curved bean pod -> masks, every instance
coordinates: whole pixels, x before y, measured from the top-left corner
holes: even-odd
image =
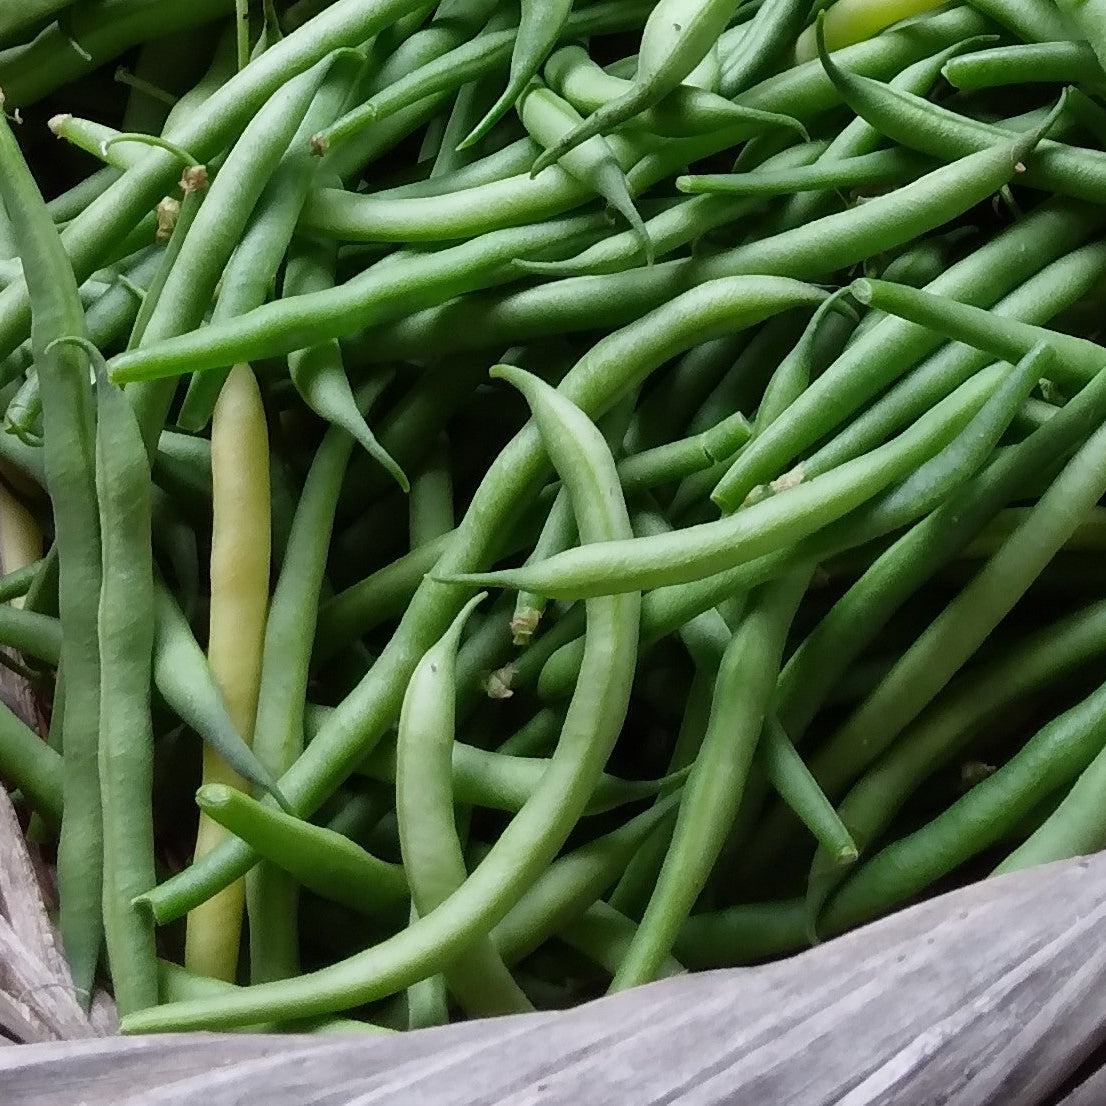
[[[468,874],[455,823],[451,752],[455,739],[455,667],[460,635],[469,616],[485,595],[480,593],[468,602],[443,636],[423,657],[412,676],[401,708],[396,759],[396,808],[404,870],[410,883],[413,907],[422,918],[440,908],[464,884]],[[447,986],[467,1012],[477,1017],[533,1009],[515,981],[486,933],[472,942],[444,971]]]

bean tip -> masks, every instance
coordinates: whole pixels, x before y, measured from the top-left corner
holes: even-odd
[[[60,137],[61,132],[67,124],[73,117],[71,113],[58,113],[49,119],[47,124],[48,128],[55,136]],[[3,100],[0,100],[1,105]]]
[[[310,139],[310,146],[313,153],[318,156],[323,156],[328,152],[330,143],[328,138],[325,133],[320,132],[313,135]]]
[[[857,302],[864,306],[869,306],[872,302],[874,295],[874,290],[872,282],[866,278],[858,278],[852,282],[849,289],[850,293]]]

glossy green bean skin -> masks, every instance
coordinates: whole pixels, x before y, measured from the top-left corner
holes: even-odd
[[[656,974],[706,882],[737,811],[775,683],[787,628],[810,577],[800,573],[763,588],[755,597],[722,657],[703,743],[685,785],[673,837],[653,893],[634,939],[612,982],[612,991],[650,981]]]
[[[28,293],[35,312],[32,339],[42,392],[45,469],[55,517],[56,545],[60,552],[59,605],[66,624],[61,657],[66,673],[67,704],[63,736],[66,755],[63,773],[64,808],[58,854],[58,882],[67,902],[61,909],[60,929],[76,990],[87,1005],[102,941],[102,818],[98,767],[99,669],[97,618],[101,578],[99,519],[96,505],[94,423],[86,353],[71,343],[53,344],[57,338],[85,336],[84,319],[74,275],[48,212],[5,118],[0,123],[0,196],[8,213],[25,268]]]
[[[201,809],[226,829],[248,843],[269,861],[279,866],[298,882],[323,897],[338,902],[366,915],[375,916],[404,905],[408,895],[407,881],[401,866],[382,861],[334,831],[308,823],[259,803],[238,789],[220,784],[206,784],[198,790],[197,802]]]
[[[485,597],[481,593],[465,606],[442,638],[423,657],[412,676],[400,713],[396,765],[396,802],[402,859],[411,887],[413,905],[421,918],[440,908],[464,883],[468,874],[454,819],[451,749],[455,739],[455,664],[461,631],[477,603]],[[447,986],[468,1013],[479,1017],[533,1009],[510,974],[487,933],[471,943],[462,956],[444,968]]]
[[[102,574],[98,619],[100,666],[99,766],[104,842],[103,893],[104,933],[116,1004],[123,1014],[158,1004],[158,995],[154,924],[148,913],[133,906],[133,898],[150,890],[156,881],[154,861],[153,786],[153,729],[149,710],[154,636],[154,595],[149,462],[134,412],[121,390],[105,378],[102,359],[97,388],[96,477],[100,519]]]

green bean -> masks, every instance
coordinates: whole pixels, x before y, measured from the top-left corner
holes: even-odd
[[[339,0],[298,33],[286,37],[206,99],[201,108],[165,134],[167,138],[203,159],[212,156],[230,142],[263,103],[295,74],[306,70],[334,49],[360,43],[412,5],[412,0],[376,0],[368,5],[361,0]],[[101,194],[65,228],[63,242],[78,279],[84,280],[98,265],[105,250],[126,233],[163,194],[173,176],[175,161],[162,152],[152,150],[145,160]],[[10,351],[26,332],[29,316],[26,286],[19,282],[0,293],[0,350]]]
[[[124,170],[131,168],[143,158],[145,152],[132,146],[118,143],[120,132],[115,128],[89,120],[76,117],[67,112],[50,117],[48,128],[56,137],[84,150],[113,168]]]
[[[344,1004],[353,990],[361,994],[393,991],[444,967],[505,915],[536,875],[553,859],[585,806],[620,730],[630,690],[639,602],[633,595],[589,603],[587,662],[567,713],[556,752],[539,788],[502,834],[491,851],[447,902],[400,934],[357,958],[358,970],[352,973],[350,961],[294,980],[265,984],[217,1004],[223,1007],[247,1007],[268,993],[274,1003],[298,1002],[301,994],[308,1005],[321,1007]],[[601,436],[569,398],[519,371],[506,367],[496,370],[523,389],[543,432],[541,438],[570,489],[582,540],[602,540],[629,532],[629,522],[619,496],[613,461]],[[326,743],[321,732],[308,750],[322,748]],[[511,476],[526,479],[526,472],[516,465]],[[244,1011],[223,1012],[235,1021]],[[467,517],[479,507],[479,493]],[[595,356],[587,362],[590,376]],[[381,661],[371,671],[379,676]],[[159,1019],[171,1009],[162,1006]],[[398,944],[401,960],[393,959]],[[336,713],[329,728],[341,720]]]
[[[809,574],[799,572],[759,591],[726,649],[718,672],[707,730],[684,790],[671,844],[638,931],[610,986],[614,991],[653,979],[707,880],[736,813],[774,686],[786,633],[798,603],[809,582]]]
[[[910,64],[971,37],[986,33],[992,28],[980,13],[967,6],[960,6],[919,19],[902,28],[890,30],[835,52],[838,64],[849,70],[887,81],[900,73]],[[766,79],[741,94],[737,101],[745,105],[788,114],[806,121],[838,105],[840,99],[818,59],[810,59]]]
[[[955,344],[939,349],[803,462],[809,472],[822,472],[872,447],[919,415],[970,374],[984,367],[988,359],[987,354],[969,346]],[[1046,266],[990,308],[992,315],[1013,317],[1029,323],[1043,324],[1093,290],[1106,272],[1106,247],[1100,242],[1090,242]]]
[[[618,878],[623,868],[657,825],[673,814],[680,797],[678,791],[615,829],[561,856],[546,869],[492,931],[492,940],[507,964],[519,962],[599,899]]]
[[[337,339],[289,354],[289,372],[297,390],[308,406],[323,418],[346,431],[375,460],[388,472],[404,492],[410,491],[409,478],[381,445],[361,414],[344,368]],[[284,287],[285,297],[292,297],[322,293],[334,287],[333,274],[336,250],[327,244],[300,240],[293,244],[285,270]],[[378,391],[382,391],[388,379],[382,379]]]
[[[283,806],[287,805],[276,783],[276,777],[258,758],[231,721],[206,659],[173,595],[163,583],[159,582],[154,593],[154,620],[153,679],[159,693],[178,717],[187,724],[242,777],[260,789],[274,795]]]
[[[735,200],[717,196],[703,196],[679,203],[646,220],[645,224],[655,255],[662,256],[692,242],[716,227],[732,223],[759,210],[759,201],[742,198]],[[641,239],[630,230],[606,237],[576,256],[562,261],[517,260],[516,267],[523,272],[554,276],[567,275],[601,275],[621,271],[640,261],[642,246]],[[824,143],[809,143],[787,148],[764,164],[785,171],[789,168],[808,164],[825,148]]]
[[[902,478],[947,442],[975,411],[962,409],[955,394],[900,436],[869,454],[806,481],[799,472],[783,482],[776,494],[726,518],[661,535],[630,539],[615,546],[578,547],[549,559],[542,566],[454,576],[450,579],[476,585],[527,587],[554,598],[580,598],[625,588],[670,586],[703,579],[759,557],[783,550],[849,513]],[[947,428],[939,439],[933,431],[943,425]]]
[[[561,393],[598,417],[666,360],[713,335],[749,326],[797,302],[794,285],[751,278],[727,287],[724,297],[712,294],[719,289],[695,290],[630,326],[603,339],[563,378]],[[379,740],[394,716],[416,658],[437,638],[457,611],[462,591],[426,580],[416,593],[396,635],[358,688],[350,695],[281,783],[297,810],[314,810]],[[437,566],[440,573],[477,568],[493,555],[500,538],[487,519],[511,519],[537,489],[546,472],[540,440],[533,430],[525,430],[498,455]],[[166,921],[249,868],[253,860],[248,850],[227,848],[217,857],[178,875],[144,898],[160,922]],[[518,658],[519,667],[564,625],[569,638],[578,633],[569,616]],[[535,663],[545,663],[539,651]],[[810,297],[803,289],[799,301]]]
[[[208,176],[205,166],[192,165],[185,168],[179,186],[184,198],[179,204],[174,200],[164,200],[158,207],[159,232],[169,226],[168,238],[157,269],[151,277],[136,314],[127,344],[129,349],[141,346],[151,320],[158,308],[173,269],[178,263],[186,239],[199,213],[207,194]]]
[[[32,338],[42,394],[45,437],[44,460],[55,517],[55,542],[60,551],[59,607],[66,623],[61,659],[66,671],[65,756],[63,775],[64,810],[59,844],[58,877],[65,904],[61,907],[60,928],[75,987],[87,1006],[102,940],[102,820],[97,762],[99,702],[99,657],[97,639],[97,612],[101,581],[99,523],[96,504],[93,415],[86,355],[68,343],[54,346],[56,338],[84,335],[84,321],[75,278],[53,223],[5,118],[0,123],[0,195],[12,223],[36,317]]]
[[[153,919],[133,906],[134,897],[150,890],[156,881],[154,865],[153,789],[153,736],[150,709],[154,597],[149,463],[134,412],[121,390],[107,380],[103,359],[97,354],[96,486],[98,495],[103,575],[99,600],[98,635],[100,661],[99,776],[103,817],[103,905],[104,933],[116,1004],[123,1014],[158,1004],[158,992]]]
[[[444,636],[423,657],[412,676],[400,714],[396,764],[397,815],[404,868],[411,884],[412,903],[423,918],[444,904],[464,883],[468,874],[455,824],[450,755],[454,743],[456,654],[462,629],[475,606],[486,596],[477,594],[462,610]],[[533,1009],[510,974],[487,934],[472,942],[463,956],[445,967],[446,984],[468,1013],[482,1016]]]
[[[65,643],[61,624],[58,619],[31,609],[20,609],[5,603],[0,609],[0,643],[35,659],[54,666],[59,663]]]
[[[810,446],[919,359],[940,346],[940,338],[929,329],[888,318],[873,327],[844,351],[843,355],[792,405],[787,420],[779,420],[747,446],[715,493],[727,504],[739,504],[757,484],[776,477],[787,463]],[[1097,214],[1080,205],[1045,204],[933,281],[929,290],[987,306],[1055,259],[1075,247],[1098,227]],[[1014,355],[1015,362],[1029,350],[1032,341]]]
[[[1106,689],[1099,687],[1081,702],[1046,725],[1001,768],[975,785],[968,793],[919,830],[885,847],[855,873],[828,903],[819,925],[826,932],[835,932],[863,918],[870,917],[911,896],[933,880],[999,840],[1044,797],[1078,777],[1103,748],[1102,720]]]
[[[622,215],[641,242],[648,264],[653,262],[653,248],[643,221],[632,200],[621,160],[628,160],[625,153],[620,160],[614,149],[602,136],[595,135],[564,153],[560,160],[560,168],[571,177],[603,198]],[[519,99],[518,112],[526,131],[540,146],[547,148],[555,144],[567,133],[582,123],[581,117],[569,103],[535,80]]]
[[[5,705],[0,705],[0,775],[11,788],[18,788],[34,811],[52,827],[56,827],[62,819],[63,766],[61,757]]]
[[[520,20],[511,55],[510,70],[506,87],[494,104],[464,140],[461,146],[466,148],[480,141],[513,106],[542,65],[564,29],[572,12],[573,0],[556,0],[544,2],[540,0],[522,0]]]
[[[1106,9],[1100,0],[1057,0],[1057,6],[1074,27],[1079,35],[1087,40],[1101,65],[1106,67],[1106,31],[1103,24],[1106,19]]]
[[[429,38],[435,26],[426,30],[428,49],[417,57],[405,58],[402,65],[382,68],[371,96],[317,135],[317,145],[321,150],[338,149],[368,127],[432,97],[454,92],[469,81],[505,66],[517,41],[517,29],[486,30],[478,35],[465,35],[465,27],[442,21],[437,30],[437,42],[431,45]],[[650,0],[619,1],[608,3],[597,3],[570,15],[558,36],[573,38],[628,30],[641,25],[651,5]]]
[[[769,195],[823,188],[863,188],[912,179],[931,165],[929,161],[908,151],[892,148],[833,162],[816,162],[811,165],[783,171],[767,171],[762,168],[746,173],[679,176],[675,185],[682,192],[746,196],[755,195]]]
[[[788,354],[783,358],[767,383],[757,411],[753,429],[754,435],[761,432],[785,412],[788,407],[806,390],[814,373],[816,363],[825,353],[819,349],[819,339],[829,324],[831,311],[843,316],[849,329],[856,324],[855,312],[842,302],[842,293],[836,293],[819,305],[799,340]],[[839,352],[847,338],[846,334],[833,334],[831,347]],[[716,458],[723,461],[727,455],[723,454]],[[733,456],[734,448],[727,456]]]
[[[223,271],[218,298],[212,316],[214,322],[244,314],[266,302],[293,235],[297,220],[320,165],[308,146],[311,134],[322,122],[332,120],[346,98],[355,73],[363,67],[363,59],[356,52],[344,51],[335,55],[286,150],[258,198],[253,214]],[[196,432],[208,425],[225,373],[207,373],[193,376],[177,420],[182,428]]]
[[[1103,790],[1103,752],[1099,751],[1092,761],[1086,766],[1059,804],[1025,841],[996,867],[991,875],[997,875],[1059,860],[1068,859],[1098,851],[1106,837],[1106,828],[1102,823],[1100,798]]]
[[[32,41],[0,53],[0,75],[9,101],[13,106],[28,107],[53,91],[119,56],[131,47],[153,37],[170,34],[213,21],[233,9],[233,0],[200,0],[183,8],[167,11],[154,0],[81,0],[66,11],[64,18],[51,24]]]
[[[156,349],[137,350],[116,356],[111,363],[114,380],[156,379],[189,371],[224,367],[229,364],[293,352],[327,342],[374,320],[384,321],[405,314],[420,304],[435,303],[468,290],[511,279],[509,264],[521,251],[550,249],[567,243],[570,249],[575,235],[590,235],[602,217],[586,215],[496,231],[438,251],[391,258],[336,288],[266,305],[242,315],[160,343]]]
[[[1042,344],[1056,353],[1054,371],[1059,381],[1079,387],[1095,376],[1102,364],[1102,347],[1091,341],[1017,320],[998,317],[985,310],[925,291],[879,281],[863,279],[854,282],[851,288],[853,296],[863,303],[931,327],[948,336],[1009,360],[1021,360],[1036,344]]]
[[[859,207],[707,258],[658,264],[646,272],[631,271],[614,276],[570,278],[491,300],[475,296],[365,335],[373,358],[416,355],[474,345],[619,324],[648,311],[689,285],[750,271],[812,279],[925,233],[982,200],[1009,179],[1020,154],[1004,144],[966,160],[943,167],[898,190],[876,198]],[[1036,136],[1022,137],[1020,150],[1031,146]]]
[[[555,499],[536,542],[525,563],[529,564],[568,548],[576,538],[576,526],[571,504],[567,492],[561,488]],[[510,624],[513,644],[522,647],[528,646],[537,630],[547,605],[546,598],[520,588]]]
[[[338,428],[329,430],[309,470],[295,516],[266,621],[253,753],[276,778],[284,774],[303,750],[304,717],[314,620],[316,616],[337,500],[354,439]],[[298,972],[296,916],[298,905],[295,885],[263,863],[247,876],[246,893],[250,922],[251,982],[261,982]]]
[[[694,86],[688,79],[674,89],[653,107],[625,121],[626,128],[674,138],[695,136],[727,128],[738,128],[738,138],[748,138],[780,126],[795,129],[806,139],[806,133],[802,125],[788,116],[741,106],[707,89]],[[550,60],[544,72],[545,81],[578,110],[585,113],[593,112],[632,89],[633,81],[616,78],[596,64],[581,46],[568,46],[558,51]]]
[[[453,778],[452,790],[457,802],[515,813],[520,810],[539,783],[550,762],[545,758],[530,756],[513,756],[500,752],[489,752],[458,741],[452,748]],[[666,780],[629,781],[603,774],[585,812],[591,815],[654,796],[666,784]],[[383,783],[395,781],[396,753],[392,744],[379,746],[358,771]]]
[[[595,903],[582,915],[561,929],[557,936],[571,947],[585,954],[613,976],[624,958],[636,932],[636,926],[632,921],[600,900]],[[670,954],[657,966],[657,978],[664,978],[683,973],[685,968]]]
[[[1027,42],[1041,42],[1060,41],[1077,37],[1071,24],[1048,0],[973,0],[973,6]]]
[[[941,5],[934,0],[893,0],[886,2],[867,0],[838,0],[831,12],[821,10],[818,15],[819,25],[824,21],[830,49],[836,50],[872,37],[893,24],[924,13]],[[801,61],[807,60],[816,55],[813,28],[807,28],[795,44],[795,57]]]
[[[752,428],[743,414],[736,412],[709,429],[682,439],[625,457],[618,464],[618,475],[624,491],[629,497],[662,484],[681,480],[695,472],[700,471],[717,461],[731,457],[752,435]]]
[[[863,852],[877,841],[910,795],[937,769],[962,753],[969,744],[984,734],[988,724],[1004,709],[1083,665],[1106,649],[1106,607],[1094,603],[1038,631],[974,671],[961,676],[850,789],[837,810]],[[825,857],[820,854],[813,861],[811,879],[824,880]],[[823,882],[826,894],[834,884]]]
[[[854,864],[858,856],[858,849],[847,827],[802,760],[775,715],[770,715],[766,720],[758,749],[767,774],[785,802],[805,824],[834,865]]]
[[[767,76],[780,55],[790,46],[809,15],[810,7],[804,0],[766,0],[736,39],[735,48],[725,53],[719,90],[723,96],[731,99],[743,92],[761,78]]]
[[[408,895],[407,881],[401,866],[382,861],[339,834],[323,827],[306,822],[257,802],[238,789],[220,784],[204,784],[197,793],[197,803],[206,814],[311,891],[366,915],[377,916],[405,903]]]
[[[976,89],[1035,82],[1064,83],[1087,82],[1092,85],[1101,85],[1106,80],[1093,50],[1084,43],[1063,41],[993,47],[957,57],[946,63],[942,73],[952,86],[961,89]]]
[[[595,112],[536,159],[532,173],[537,174],[589,139],[612,129],[626,120],[657,103],[681,84],[711,50],[733,13],[733,4],[726,0],[659,0],[646,21],[640,39],[637,68],[631,89]]]
[[[675,951],[680,962],[693,969],[717,966],[746,965],[766,958],[799,950],[808,943],[805,908],[802,898],[780,902],[750,903],[708,913],[693,914],[685,922],[676,940]]]
[[[6,572],[0,578],[0,603],[9,603],[13,600],[21,598],[27,594],[32,582],[42,567],[42,559]]]
[[[812,762],[812,771],[831,795],[851,780],[910,723],[974,652],[1022,596],[1028,587],[1073,531],[1085,510],[1093,506],[1106,489],[1103,453],[1106,429],[1094,432],[1022,523],[959,595],[936,618],[904,654],[874,692],[850,715]]]
[[[827,55],[822,59],[827,71],[849,106],[887,136],[924,153],[939,157],[962,156],[985,148],[1009,132],[1000,127],[977,122],[931,103],[912,93],[839,69]],[[1045,140],[1027,161],[1024,172],[1019,177],[1020,183],[1092,202],[1101,202],[1106,193],[1106,153]]]

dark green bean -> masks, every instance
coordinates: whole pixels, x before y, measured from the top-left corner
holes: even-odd
[[[102,822],[98,771],[99,665],[97,615],[101,579],[99,522],[96,504],[93,414],[86,353],[70,343],[54,344],[57,338],[85,336],[84,319],[74,274],[55,227],[5,117],[0,124],[0,195],[11,221],[24,266],[26,290],[35,311],[33,342],[43,400],[44,460],[55,517],[56,544],[60,551],[59,605],[66,625],[61,658],[66,671],[65,754],[63,777],[64,806],[58,857],[58,879],[66,903],[61,907],[60,928],[75,987],[87,1006],[102,942]],[[9,286],[0,296],[5,298],[17,286]]]

